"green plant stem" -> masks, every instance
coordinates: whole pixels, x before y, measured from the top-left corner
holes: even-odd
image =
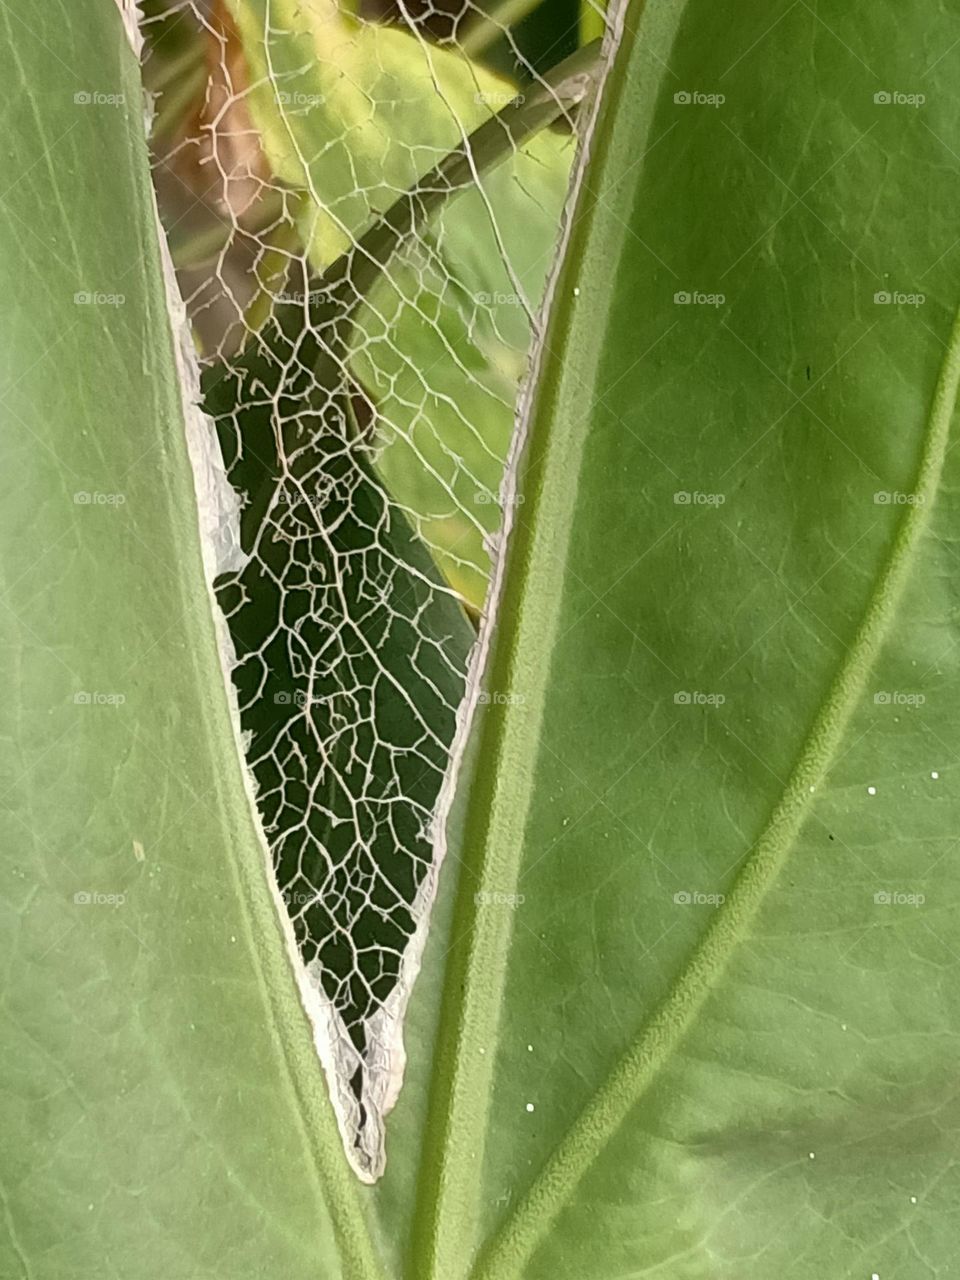
[[[343,318],[348,317],[366,296],[395,253],[453,196],[476,183],[476,176],[492,170],[543,129],[569,115],[594,87],[599,66],[600,46],[598,41],[572,54],[535,85],[469,135],[462,146],[445,157],[410,190],[402,195],[360,239],[325,271],[314,287],[326,300],[335,295],[341,300]]]
[[[581,0],[580,11],[580,43],[585,45],[597,39],[602,39],[606,30],[606,0]]]
[[[485,767],[479,769],[470,799],[463,845],[469,874],[464,876],[453,929],[458,941],[450,952],[431,1088],[431,1132],[427,1135],[413,1234],[413,1280],[448,1280],[466,1273],[476,1241],[477,1177],[482,1159],[492,1084],[492,1055],[480,1054],[479,1048],[495,1044],[512,926],[508,913],[485,913],[477,907],[484,891],[495,893],[517,882],[531,782],[530,759],[537,749],[547,670],[543,660],[556,630],[570,505],[575,501],[576,458],[589,426],[587,414],[575,420],[572,442],[549,420],[559,389],[571,376],[554,355],[555,377],[537,378],[546,391],[537,409],[530,448],[547,459],[524,490],[526,518],[514,537],[504,597],[496,608],[500,623],[489,676],[491,688],[525,688],[525,703],[520,717],[507,706],[484,718],[479,749]],[[570,277],[584,270],[582,255],[597,211],[587,190],[576,210],[575,233],[566,249],[546,346],[558,350],[566,337],[572,293]],[[632,59],[635,39],[624,44],[605,84],[602,114],[613,117]],[[592,354],[599,360],[602,324],[592,336]],[[573,57],[589,53],[595,65],[600,49],[599,41]],[[601,277],[606,269],[593,253],[590,267]],[[605,160],[602,153],[590,161],[594,168]],[[642,150],[642,136],[631,145]]]
[[[506,36],[508,31],[539,6],[542,0],[505,0],[488,13],[484,13],[471,23],[465,33],[459,40],[459,46],[465,55],[472,58],[482,55],[495,43]]]

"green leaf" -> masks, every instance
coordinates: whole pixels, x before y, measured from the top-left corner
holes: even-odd
[[[960,373],[957,128],[952,15],[932,5],[726,7],[673,0],[631,5],[594,134],[541,351],[510,515],[513,524],[483,695],[448,832],[450,854],[409,1016],[407,1084],[388,1126],[388,1170],[375,1189],[350,1177],[308,1041],[242,776],[203,574],[182,407],[158,259],[134,66],[112,3],[50,12],[15,1],[4,10],[12,128],[0,232],[10,303],[0,371],[6,409],[3,622],[12,680],[4,708],[4,1222],[0,1272],[43,1280],[196,1276],[536,1280],[661,1276],[690,1280],[949,1275],[955,1259],[956,1158],[958,715],[956,394]],[[73,104],[73,93],[124,95],[126,101]]]
[[[521,140],[521,147],[489,174],[471,164],[470,187],[448,204],[378,284],[357,317],[350,365],[375,407],[378,423],[376,464],[392,495],[433,549],[448,580],[478,612],[482,607],[489,576],[488,542],[500,524],[498,496],[521,379],[568,186],[574,140],[567,134],[547,130]],[[541,83],[523,91],[453,49],[428,44],[410,32],[356,21],[329,3],[271,5],[266,39],[264,0],[233,0],[251,76],[250,104],[276,175],[304,194],[300,224],[313,263],[321,268],[350,248],[355,238],[464,139],[512,101],[541,113],[550,96]]]
[[[351,367],[377,409],[377,467],[394,499],[410,512],[450,583],[478,610],[483,606],[489,574],[489,541],[500,527],[499,492],[531,336],[530,317],[539,307],[569,178],[562,154],[572,149],[572,139],[547,134],[540,144],[554,151],[555,162],[522,154],[483,177],[477,189],[455,197],[422,239],[382,276],[358,315],[352,337]]]
[[[368,1277],[378,1273],[290,973],[240,770],[201,563],[197,513],[158,251],[137,65],[113,2],[49,9],[15,1],[3,9],[2,67],[8,98],[0,245],[7,300],[0,370],[5,409],[2,628],[8,675],[2,730],[3,963],[5,978],[0,1084],[4,1153],[0,1275],[38,1280],[169,1277]]]
[[[908,33],[899,7],[777,4],[773,11],[655,0],[629,14],[595,136],[540,358],[491,661],[463,832],[452,847],[462,862],[437,1044],[411,1059],[408,1081],[432,1082],[414,1247],[419,1276],[485,1279],[662,1275],[691,1278],[948,1273],[954,1254],[957,997],[958,651],[955,600],[958,453],[950,444],[960,366],[957,131],[951,20],[925,5]]]
[[[320,268],[333,261],[380,214],[474,130],[517,96],[516,86],[453,49],[430,44],[410,31],[358,20],[342,11],[334,0],[229,0],[250,74],[249,103],[276,176],[309,197],[304,203],[303,225],[312,260]]]

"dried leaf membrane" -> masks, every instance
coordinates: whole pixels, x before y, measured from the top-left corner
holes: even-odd
[[[380,213],[517,93],[514,84],[412,30],[363,23],[318,0],[233,0],[182,10],[204,44],[207,72],[197,113],[157,160],[181,177],[224,228],[201,263],[181,260],[181,280],[202,350],[204,399],[240,509],[241,559],[216,579],[247,757],[270,857],[298,962],[298,978],[350,1156],[361,1177],[374,1179],[383,1168],[383,1121],[403,1076],[402,1021],[435,888],[438,797],[450,758],[474,632],[467,615],[481,608],[489,570],[487,547],[500,522],[497,496],[535,315],[555,242],[574,143],[569,130],[545,132],[455,197],[388,264],[365,301],[330,292],[317,285],[321,271],[356,243]],[[193,211],[163,206],[171,237]]]

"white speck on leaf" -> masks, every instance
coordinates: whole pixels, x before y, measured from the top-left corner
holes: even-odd
[[[533,1103],[526,1103],[526,1112],[531,1113],[534,1111],[535,1107]]]
[[[867,794],[873,796],[877,794],[876,787],[872,786],[867,786]]]
[[[930,775],[932,780],[939,780],[939,774],[937,770],[933,770]]]

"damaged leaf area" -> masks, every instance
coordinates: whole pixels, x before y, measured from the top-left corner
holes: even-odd
[[[0,355],[0,637],[8,679],[0,707],[0,1209],[0,1277],[20,1280],[950,1280],[957,1267],[960,916],[960,536],[960,108],[957,2],[632,0],[610,6],[602,50],[581,43],[601,8],[566,0],[349,0],[93,0],[73,7],[3,0],[5,155],[0,191],[0,267],[7,303]]]
[[[432,820],[452,741],[473,632],[457,596],[441,582],[431,558],[377,481],[351,411],[350,385],[332,349],[335,321],[318,318],[303,330],[304,307],[283,304],[226,375],[211,373],[205,405],[221,433],[229,480],[246,498],[240,524],[245,567],[216,579],[217,598],[228,625],[246,752],[280,893],[303,969],[299,983],[315,1027],[317,1048],[335,1086],[359,1168],[370,1177],[382,1169],[383,1117],[395,1098],[402,1069],[400,1024],[410,980],[404,954],[431,900],[434,886]]]
[[[182,14],[200,48],[201,88],[177,135],[155,139],[158,190],[171,179],[195,193],[220,236],[198,232],[200,263],[171,223],[170,237],[201,352],[203,410],[212,426],[207,444],[227,516],[215,533],[222,553],[213,581],[241,738],[299,987],[353,1165],[365,1181],[384,1170],[384,1122],[404,1076],[403,1019],[425,939],[441,856],[441,794],[466,712],[467,675],[501,519],[500,492],[514,414],[557,237],[576,143],[576,114],[597,70],[596,50],[546,80],[526,72],[527,88],[415,30],[363,20],[327,4],[290,5],[233,0]],[[145,66],[164,49],[161,13]]]

